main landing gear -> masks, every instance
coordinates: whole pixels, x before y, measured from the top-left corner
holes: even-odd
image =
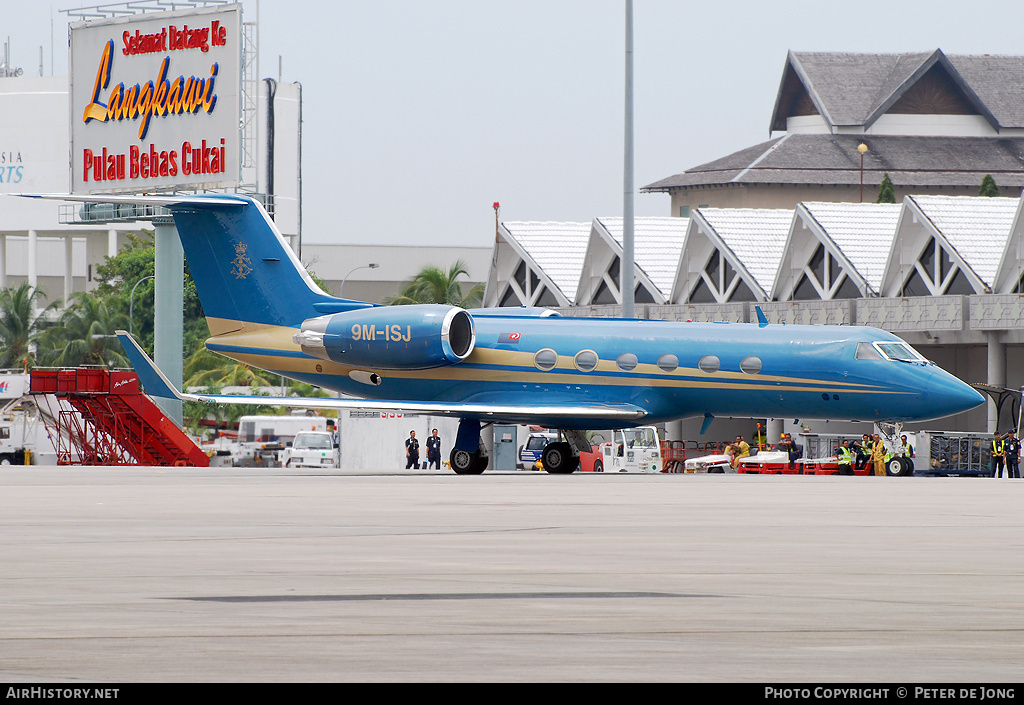
[[[482,474],[488,465],[489,458],[484,447],[480,442],[480,424],[479,420],[461,419],[455,445],[450,454],[450,466],[455,473],[461,475]]]
[[[489,463],[489,459],[482,447],[478,447],[478,450],[474,452],[454,448],[450,455],[450,465],[453,471],[457,474],[467,475],[472,474],[480,474],[485,470]]]
[[[480,421],[471,419],[461,419],[456,441],[449,458],[450,466],[456,474],[465,475],[482,474],[490,462],[486,450],[480,442]],[[560,440],[547,444],[542,452],[541,459],[545,471],[552,474],[569,474],[575,472],[580,466],[580,452],[591,452],[591,446],[582,430],[560,431]]]
[[[542,452],[541,459],[544,470],[551,474],[569,474],[575,472],[580,466],[580,452],[590,452],[591,446],[584,433],[577,430],[560,431],[565,440],[557,441],[547,444]]]

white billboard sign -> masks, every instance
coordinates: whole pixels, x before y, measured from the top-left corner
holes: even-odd
[[[140,192],[171,189],[223,188],[239,184],[239,138],[242,35],[240,5],[145,14],[70,24],[71,187],[74,193]]]

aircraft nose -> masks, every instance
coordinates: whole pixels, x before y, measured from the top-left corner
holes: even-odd
[[[968,411],[985,402],[984,396],[970,386],[949,373],[937,370],[935,385],[936,393],[932,399],[930,394],[926,399],[928,403],[934,410],[937,416],[946,416]]]

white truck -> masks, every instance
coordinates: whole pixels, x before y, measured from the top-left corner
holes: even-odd
[[[334,443],[335,427],[335,420],[320,416],[308,415],[301,413],[277,416],[267,415],[242,416],[239,422],[239,429],[237,441],[232,457],[232,466],[237,467],[281,467],[283,460],[282,455],[286,448],[290,447],[299,433],[313,431],[330,434]]]
[[[338,447],[335,441],[334,434],[324,431],[303,431],[296,434],[290,447],[286,447],[280,457],[282,466],[288,468],[338,468],[340,457]]]
[[[688,474],[699,473],[735,473],[736,471],[732,466],[732,456],[727,454],[712,454],[695,458],[686,459],[684,463],[684,472]]]
[[[33,439],[35,435],[35,427],[28,434],[24,423],[20,420],[0,421],[0,465],[22,465],[33,464],[33,457],[32,448],[28,447],[30,443],[26,443],[26,435]]]
[[[22,373],[0,373],[0,465],[56,464],[56,454],[42,417],[44,410],[39,408],[36,399],[27,395],[29,388],[29,375]],[[56,401],[51,398],[56,409]]]
[[[612,440],[597,447],[597,453],[581,454],[581,466],[582,471],[605,472],[635,472],[658,473],[664,469],[658,432],[654,425],[611,431]]]

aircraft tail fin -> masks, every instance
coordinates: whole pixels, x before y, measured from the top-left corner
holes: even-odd
[[[145,196],[40,194],[17,194],[26,197],[92,203],[129,204],[164,207],[173,214],[178,234],[204,310],[214,335],[244,328],[246,323],[296,327],[305,319],[324,314],[369,307],[375,304],[337,298],[324,293],[312,280],[261,204],[249,197],[233,194]]]
[[[363,303],[338,299],[323,293],[310,277],[261,205],[249,198],[234,197],[238,204],[224,203],[224,197],[208,202],[194,197],[169,206],[205,313],[211,324],[211,332],[216,328],[230,329],[231,323],[239,321],[265,325],[298,326],[303,320],[320,314],[326,309],[337,311],[368,306]],[[220,319],[227,325],[215,325]]]

